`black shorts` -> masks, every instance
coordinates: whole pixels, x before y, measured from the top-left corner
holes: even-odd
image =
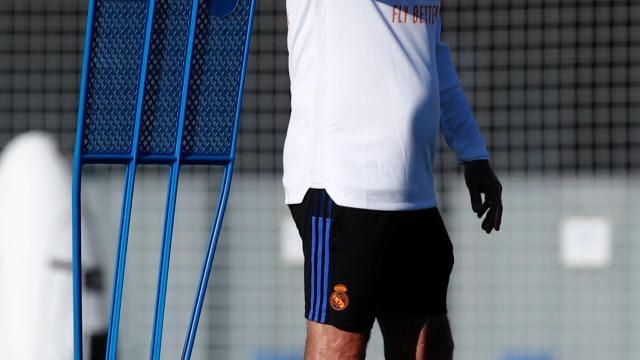
[[[448,283],[454,260],[452,245],[437,208],[412,211],[382,211],[360,209],[338,206],[323,189],[309,189],[302,203],[289,206],[295,222],[303,241],[305,285],[305,315],[308,320],[332,325],[343,330],[355,332],[368,332],[372,327],[377,316],[423,317],[445,314],[447,310],[446,301]]]

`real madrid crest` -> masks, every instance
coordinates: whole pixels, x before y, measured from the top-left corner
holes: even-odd
[[[330,296],[330,305],[334,310],[339,311],[345,310],[348,306],[349,302],[349,298],[347,294],[347,287],[343,284],[339,284],[334,287],[334,290]]]

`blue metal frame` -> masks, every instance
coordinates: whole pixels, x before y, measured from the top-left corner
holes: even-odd
[[[181,140],[176,142],[174,155],[170,158],[173,160],[170,166],[169,185],[165,215],[163,241],[161,246],[160,265],[157,290],[155,311],[150,354],[150,360],[160,360],[163,325],[170,260],[171,247],[179,177],[179,173],[181,164],[182,144],[187,106],[188,94],[193,50],[193,46],[196,30],[198,7],[198,0],[194,0],[192,5],[188,39],[187,52],[185,58],[185,63],[180,108],[176,138]]]
[[[137,162],[138,144],[141,120],[144,101],[144,92],[149,54],[151,35],[155,5],[155,0],[149,0],[146,29],[145,32],[143,52],[138,89],[138,96],[131,151],[125,173],[125,187],[123,197],[123,209],[121,215],[120,232],[116,260],[110,319],[108,330],[106,356],[106,360],[115,360],[117,352],[117,343],[119,331],[122,297],[128,240],[132,208]]]
[[[149,0],[135,114],[132,145],[129,153],[119,154],[97,154],[83,151],[85,110],[87,105],[87,94],[96,7],[95,0],[89,0],[81,83],[76,142],[74,156],[72,200],[73,204],[73,292],[74,314],[74,359],[83,360],[82,313],[81,221],[81,185],[82,167],[86,164],[125,164],[125,182],[112,299],[112,304],[108,332],[106,360],[115,360],[116,356],[128,239],[137,164],[169,164],[170,170],[155,308],[150,355],[150,359],[155,360],[160,358],[163,325],[174,219],[180,169],[181,165],[212,165],[225,167],[216,211],[210,233],[208,249],[200,276],[197,292],[181,359],[190,359],[192,353],[216,249],[229,196],[234,164],[241,106],[250,46],[250,33],[253,26],[255,0],[251,0],[246,40],[242,62],[232,138],[229,155],[212,155],[182,154],[182,138],[184,133],[194,41],[197,30],[198,0],[193,0],[189,25],[189,31],[175,148],[173,154],[138,154],[138,144],[143,113],[145,86],[156,0]]]
[[[246,40],[238,97],[233,136],[231,147],[230,156],[224,170],[222,181],[222,188],[218,203],[214,220],[210,233],[210,239],[204,266],[201,273],[196,300],[189,325],[187,337],[183,349],[182,360],[187,360],[191,358],[192,353],[200,317],[204,301],[215,254],[230,190],[236,151],[237,139],[239,128],[239,122],[241,110],[246,71],[250,49],[250,34]],[[249,32],[253,27],[253,22],[255,10],[255,0],[251,0],[251,6],[248,26]]]

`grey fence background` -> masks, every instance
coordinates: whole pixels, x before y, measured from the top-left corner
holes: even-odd
[[[444,0],[443,7],[446,40],[450,43],[461,77],[491,151],[493,161],[505,188],[504,231],[487,239],[469,209],[467,196],[454,155],[442,147],[436,164],[441,206],[457,253],[450,291],[450,308],[459,359],[640,359],[640,219],[640,28],[640,2],[633,0]],[[194,357],[204,359],[300,359],[304,338],[302,271],[299,261],[284,252],[295,247],[281,190],[281,154],[290,109],[287,64],[285,0],[258,0],[239,142],[237,171]],[[86,6],[85,0],[0,0],[0,150],[20,132],[41,130],[53,134],[67,156],[73,148]],[[139,359],[148,353],[167,173],[162,167],[143,167],[137,184],[120,341],[120,358]],[[181,180],[163,354],[168,360],[179,356],[220,178],[216,169],[193,168]],[[118,167],[89,168],[85,200],[104,264],[105,284],[110,284],[123,174]],[[597,268],[577,269],[565,267],[559,257],[561,226],[566,219],[577,216],[598,217],[608,222],[612,230],[612,255],[610,264]],[[381,341],[376,331],[370,345],[369,358],[380,359]]]

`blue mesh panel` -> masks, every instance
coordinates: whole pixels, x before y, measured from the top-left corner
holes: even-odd
[[[90,70],[88,76],[83,145],[83,152],[103,154],[120,154],[130,152],[135,118],[141,64],[144,44],[144,38],[148,7],[148,0],[96,0],[95,7],[93,38],[91,43]]]
[[[188,38],[192,0],[160,0],[156,2],[146,83],[144,107],[139,144],[139,151],[143,154],[166,154],[175,152],[177,126],[180,107],[186,50]]]
[[[197,33],[194,45],[188,105],[183,142],[183,154],[188,155],[226,155],[230,153],[236,113],[239,98],[238,93],[241,80],[245,45],[248,33],[247,29],[251,7],[251,0],[240,0],[236,8],[228,16],[220,17],[213,14],[209,2],[205,0],[200,0],[197,22]]]

